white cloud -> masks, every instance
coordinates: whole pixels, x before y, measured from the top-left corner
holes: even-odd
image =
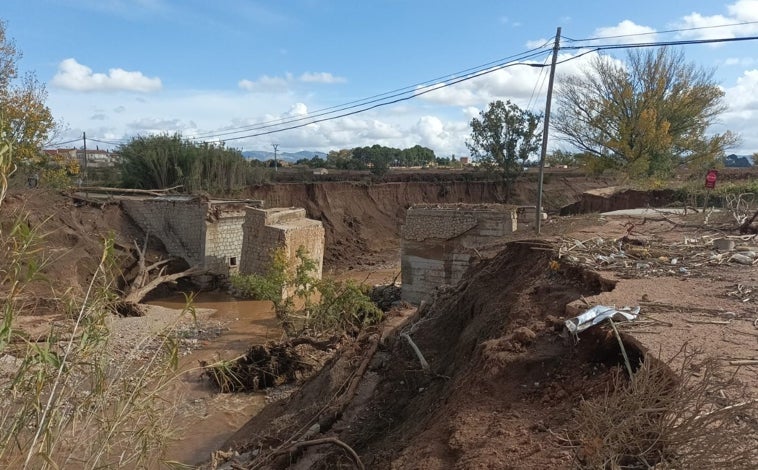
[[[752,57],[730,57],[722,60],[722,65],[729,66],[736,66],[747,67],[752,65],[756,63],[756,59]]]
[[[247,91],[256,92],[285,92],[287,91],[292,80],[292,74],[287,74],[283,77],[271,77],[267,75],[261,76],[257,81],[253,81],[245,79],[239,81],[238,84],[239,88]]]
[[[538,48],[545,47],[553,43],[554,39],[538,38],[540,39],[531,40],[527,41],[525,45],[528,49],[534,49]]]
[[[604,39],[603,43],[634,43],[655,41],[655,29],[647,26],[639,25],[629,20],[624,20],[614,26],[604,27],[597,28],[592,36],[600,38],[607,37],[610,39]]]
[[[264,75],[260,77],[256,82],[248,79],[243,79],[238,82],[239,88],[251,92],[277,92],[281,93],[289,91],[296,83],[315,83],[326,84],[345,83],[346,79],[327,72],[314,73],[310,72],[306,72],[296,78],[290,72],[281,77]]]
[[[171,119],[162,119],[151,117],[146,118],[141,118],[135,121],[128,123],[127,126],[138,133],[142,133],[146,132],[151,133],[161,133],[165,132],[170,133],[177,131],[175,130],[188,127],[183,124],[181,120],[177,118]]]
[[[120,68],[110,68],[108,74],[100,73],[94,73],[92,69],[79,63],[73,58],[69,58],[60,62],[57,72],[52,80],[51,85],[64,89],[83,92],[104,91],[123,91],[150,92],[160,90],[162,86],[160,78],[154,77],[147,77],[138,71],[127,71]]]
[[[326,72],[314,73],[307,72],[302,75],[299,78],[300,81],[306,83],[322,83],[326,84],[341,83],[345,83],[346,79],[342,77],[338,77]]]
[[[758,24],[735,24],[758,21],[758,0],[739,0],[726,6],[728,15],[719,14],[713,15],[703,15],[697,12],[684,16],[681,21],[675,25],[679,28],[692,30],[680,32],[680,37],[699,39],[730,38],[758,33]],[[735,25],[731,26],[719,27],[725,25]]]

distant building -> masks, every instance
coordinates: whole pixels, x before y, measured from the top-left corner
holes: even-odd
[[[85,151],[81,149],[76,150],[76,155],[80,165],[83,168],[102,168],[115,166],[118,160],[118,155],[106,150],[102,150],[95,148],[97,149],[87,149],[86,154],[86,163],[85,160]]]
[[[74,148],[68,149],[62,148],[64,149],[47,149],[42,151],[50,157],[62,156],[66,158],[72,160],[77,158],[77,150]]]
[[[460,157],[459,160],[460,164],[463,165],[468,165],[469,163],[469,157]]]

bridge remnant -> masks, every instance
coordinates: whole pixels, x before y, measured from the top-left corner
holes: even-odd
[[[217,275],[265,273],[273,250],[284,247],[289,260],[295,261],[298,247],[303,246],[317,265],[317,274],[320,279],[323,267],[324,231],[321,221],[306,218],[305,210],[301,208],[279,208],[261,209],[264,201],[248,200],[209,200],[200,197],[186,196],[162,196],[158,197],[125,197],[121,199],[122,207],[144,231],[161,240],[169,254],[183,259],[192,267],[197,267]]]
[[[297,259],[296,255],[299,248],[303,247],[307,252],[309,258],[315,261],[317,267],[314,276],[320,279],[323,271],[323,261],[325,232],[321,221],[306,218],[305,208],[272,208],[266,209],[247,207],[245,221],[243,225],[243,247],[240,272],[244,274],[265,274],[271,260],[271,254],[277,249],[284,249],[290,264]]]
[[[416,304],[430,298],[437,286],[457,284],[476,256],[476,250],[504,240],[517,229],[518,207],[500,204],[418,204],[407,209],[405,224],[401,228],[401,254],[402,300]]]

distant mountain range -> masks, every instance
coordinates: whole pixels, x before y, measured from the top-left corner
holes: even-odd
[[[727,167],[750,167],[754,164],[753,160],[752,155],[743,155],[729,154],[724,159],[724,165]]]
[[[327,154],[323,152],[302,150],[298,152],[277,152],[277,159],[292,162],[302,159],[310,159],[316,156],[325,159]],[[272,160],[274,157],[274,152],[270,151],[265,151],[251,150],[249,151],[243,151],[242,154],[246,159],[255,159],[263,161]]]

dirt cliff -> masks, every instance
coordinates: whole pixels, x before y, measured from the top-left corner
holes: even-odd
[[[325,261],[328,267],[342,268],[361,263],[370,265],[385,259],[390,255],[396,258],[399,249],[400,227],[404,221],[406,209],[416,203],[507,203],[519,205],[536,205],[537,185],[535,175],[530,175],[518,181],[507,198],[501,183],[493,181],[461,181],[382,183],[376,184],[344,182],[294,183],[267,185],[252,187],[246,192],[245,197],[265,200],[265,207],[304,207],[309,217],[323,221],[326,232],[326,244]],[[543,203],[548,212],[556,212],[562,207],[577,201],[585,190],[607,186],[607,180],[572,176],[548,175],[545,180]]]

